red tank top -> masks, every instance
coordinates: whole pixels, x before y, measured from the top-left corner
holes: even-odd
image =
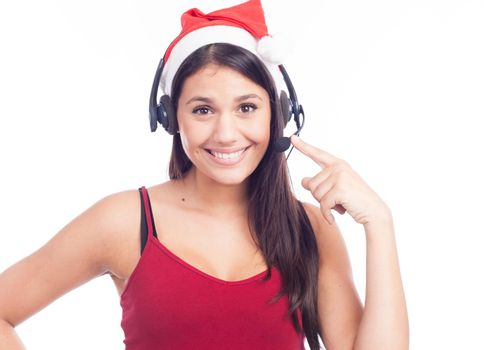
[[[217,350],[224,349],[237,350],[258,349],[299,350],[304,349],[304,334],[297,332],[293,325],[288,310],[289,302],[287,294],[274,303],[268,304],[269,300],[281,289],[282,278],[278,269],[274,265],[271,278],[266,281],[262,280],[267,271],[240,281],[226,281],[207,274],[178,257],[159,241],[156,235],[148,193],[144,186],[139,189],[142,196],[142,221],[146,221],[148,237],[140,259],[130,277],[120,299],[122,310],[121,326],[125,335],[125,350],[153,350],[158,349],[189,350]],[[297,313],[299,323],[302,327],[300,309]]]

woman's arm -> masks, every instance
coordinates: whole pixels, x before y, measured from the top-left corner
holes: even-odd
[[[377,350],[381,349],[390,350],[408,349],[409,328],[403,288],[399,268],[391,215],[379,225],[375,224],[364,226],[367,237],[367,270],[365,306],[362,306],[354,284],[350,261],[344,240],[336,222],[331,225],[324,219],[318,207],[308,203],[303,203],[316,236],[320,258],[320,267],[318,279],[318,311],[323,342],[327,350]]]
[[[293,134],[291,141],[296,148],[313,160],[322,168],[314,177],[306,177],[302,179],[301,185],[310,192],[319,204],[321,215],[315,211],[318,242],[318,247],[323,255],[319,277],[320,287],[318,304],[321,300],[321,319],[329,321],[321,327],[334,328],[329,334],[337,346],[330,345],[332,349],[342,349],[373,350],[386,349],[399,350],[409,348],[408,320],[403,289],[400,274],[393,228],[393,221],[390,209],[378,195],[346,161],[303,141]],[[359,312],[355,305],[354,288],[344,246],[339,231],[335,226],[335,222],[331,208],[342,214],[347,213],[359,224],[364,226],[366,235],[367,257],[366,301],[361,321],[355,336],[354,322],[359,316]],[[324,247],[329,244],[338,248],[334,253]],[[349,348],[348,341],[354,339],[354,343]],[[337,323],[337,327],[331,326],[333,322]],[[344,335],[345,328],[349,334]],[[325,221],[324,226],[320,223]]]
[[[73,289],[96,277],[112,271],[112,265],[120,246],[117,242],[122,241],[128,226],[132,230],[132,225],[127,224],[130,216],[127,210],[133,210],[132,203],[138,203],[136,211],[139,212],[139,203],[131,200],[137,196],[137,191],[125,191],[105,197],[86,210],[70,222],[42,247],[29,256],[16,263],[0,274],[0,349],[21,348],[21,344],[16,335],[13,328],[61,296]]]
[[[365,307],[354,345],[354,350],[373,349],[371,350],[386,349],[405,350],[409,348],[409,328],[406,304],[399,266],[392,216],[390,212],[379,222],[365,225],[365,230],[367,246],[366,253],[366,286]]]

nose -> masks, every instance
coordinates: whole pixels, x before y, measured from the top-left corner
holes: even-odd
[[[213,133],[213,141],[222,144],[228,144],[236,142],[238,133],[237,123],[236,116],[229,112],[222,113],[216,118]]]

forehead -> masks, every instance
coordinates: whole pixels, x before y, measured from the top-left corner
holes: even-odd
[[[202,67],[193,74],[188,77],[184,82],[181,95],[196,93],[197,94],[215,92],[226,94],[242,94],[255,93],[265,95],[263,94],[268,94],[264,88],[233,68],[221,65],[209,64]]]

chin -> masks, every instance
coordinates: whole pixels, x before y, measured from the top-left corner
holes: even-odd
[[[244,182],[248,180],[251,174],[243,172],[239,170],[230,175],[230,173],[224,174],[219,173],[215,174],[211,173],[212,174],[205,174],[207,175],[215,182],[222,185],[229,186],[235,186],[243,184]]]

